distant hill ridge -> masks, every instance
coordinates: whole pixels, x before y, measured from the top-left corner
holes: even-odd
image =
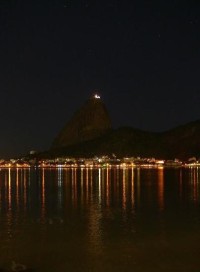
[[[114,154],[119,157],[130,156],[153,157],[167,159],[172,159],[176,158],[181,159],[187,159],[194,156],[198,158],[200,155],[200,120],[195,121],[163,132],[150,132],[144,131],[130,127],[121,127],[117,129],[112,129],[109,114],[104,104],[100,98],[92,97],[76,112],[72,118],[58,135],[54,141],[48,155],[56,156],[90,157],[96,155]]]

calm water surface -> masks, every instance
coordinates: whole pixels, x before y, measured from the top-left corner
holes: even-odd
[[[12,262],[21,263],[37,272],[105,271],[164,272],[200,272],[200,169],[108,169],[68,169],[46,170],[12,169],[0,170],[0,269],[11,269]]]

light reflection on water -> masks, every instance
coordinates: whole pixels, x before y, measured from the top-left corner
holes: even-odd
[[[185,169],[148,169],[132,168],[128,169],[108,168],[97,169],[83,168],[58,168],[57,170],[45,169],[36,170],[24,169],[8,169],[0,171],[0,268],[8,269],[13,261],[25,264],[37,271],[129,271],[195,271],[200,271],[200,264],[198,252],[200,252],[200,181],[199,168]]]

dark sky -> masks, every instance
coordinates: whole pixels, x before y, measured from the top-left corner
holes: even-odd
[[[0,100],[1,114],[0,157],[7,157],[25,153],[30,150],[44,150],[49,148],[53,139],[64,125],[92,93],[94,89],[98,89],[110,113],[114,127],[127,126],[153,131],[163,131],[200,118],[200,1],[180,1],[172,0],[148,1],[140,0],[136,1],[116,0],[99,1],[91,0],[74,1],[64,0],[33,1],[29,0],[0,0]]]

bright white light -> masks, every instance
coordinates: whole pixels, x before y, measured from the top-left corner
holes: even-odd
[[[95,94],[94,97],[96,99],[100,99],[100,96],[97,94]]]

